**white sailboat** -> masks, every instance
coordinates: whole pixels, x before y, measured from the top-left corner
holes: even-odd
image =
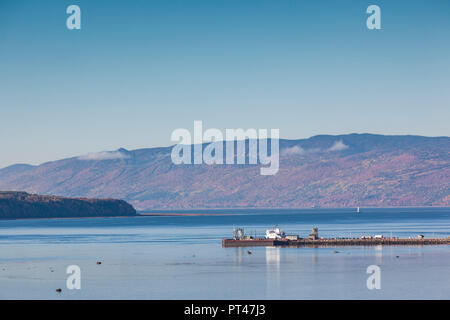
[[[360,213],[360,207],[357,207],[357,213]]]

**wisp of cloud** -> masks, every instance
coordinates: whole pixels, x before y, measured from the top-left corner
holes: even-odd
[[[129,156],[119,151],[103,151],[105,152],[91,153],[90,153],[86,155],[78,157],[78,160],[88,160],[95,161],[112,160],[125,159],[129,158]]]

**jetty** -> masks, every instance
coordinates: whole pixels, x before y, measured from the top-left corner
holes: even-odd
[[[360,238],[320,238],[318,235],[318,228],[313,228],[311,234],[306,238],[301,238],[296,235],[287,235],[278,228],[267,230],[264,238],[260,238],[244,235],[242,227],[234,230],[233,238],[227,239],[222,239],[222,247],[255,247],[259,246],[268,247],[325,247],[348,246],[376,246],[380,245],[387,246],[393,246],[414,245],[418,246],[427,245],[450,245],[450,237],[444,238],[426,238],[422,235],[418,235],[417,238],[402,238],[390,237],[386,238],[381,235],[377,235],[372,237],[365,236]]]

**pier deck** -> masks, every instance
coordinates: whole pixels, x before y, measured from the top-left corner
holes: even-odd
[[[222,239],[222,247],[248,247],[263,246],[268,247],[275,246],[298,247],[311,247],[334,246],[363,246],[386,245],[450,245],[450,237],[448,238],[412,239],[389,238],[377,239],[355,239],[351,238],[347,239],[319,239],[315,240],[307,239],[290,240],[282,239],[267,239],[263,238],[249,239],[244,239],[240,240],[236,239]]]

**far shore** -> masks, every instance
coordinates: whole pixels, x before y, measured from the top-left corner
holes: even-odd
[[[0,218],[0,221],[25,220],[60,220],[83,219],[93,219],[116,218],[150,217],[167,217],[190,216],[220,216],[235,215],[239,214],[239,211],[248,212],[248,211],[269,210],[291,211],[296,210],[354,210],[354,207],[325,208],[321,207],[319,208],[209,208],[187,209],[172,209],[174,210],[165,209],[150,211],[144,211],[138,212],[133,216],[107,216],[63,217],[50,217],[28,218],[15,218],[17,219]],[[411,207],[361,207],[361,211],[359,214],[364,215],[364,210],[371,209],[450,209],[450,207],[432,207],[428,206],[421,207],[413,206]],[[223,212],[201,212],[203,211],[225,211]]]
[[[179,213],[173,212],[153,213],[148,213],[142,212],[144,213],[138,213],[138,216],[219,216],[232,215],[237,213]]]
[[[16,219],[10,218],[6,219],[4,218],[0,218],[0,222],[3,221],[11,221],[15,220],[19,221],[38,220],[63,220],[84,219],[95,219],[116,218],[128,218],[139,217],[140,215],[138,214],[134,216],[102,216],[82,217],[50,217],[30,218],[14,218]]]

